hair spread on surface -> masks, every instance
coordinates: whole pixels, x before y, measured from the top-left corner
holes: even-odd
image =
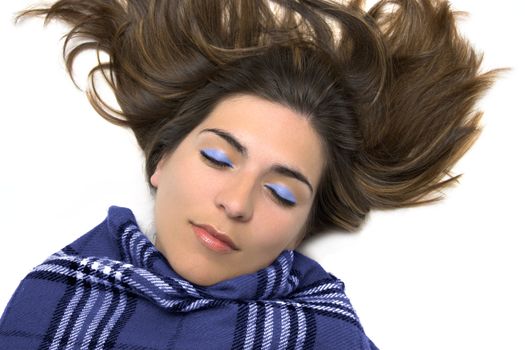
[[[475,103],[491,84],[498,71],[480,72],[481,57],[457,31],[455,14],[447,1],[429,0],[380,0],[366,12],[364,1],[280,0],[271,1],[243,0],[60,0],[48,6],[24,11],[17,17],[46,15],[46,23],[52,19],[64,21],[73,26],[64,42],[64,56],[70,77],[75,58],[84,50],[94,49],[109,54],[109,62],[100,62],[90,73],[87,94],[96,111],[110,122],[131,128],[146,156],[146,170],[148,180],[160,158],[175,148],[179,141],[209,113],[219,98],[238,93],[251,93],[289,106],[307,116],[325,143],[328,160],[306,230],[308,234],[335,227],[353,231],[360,225],[370,209],[407,207],[440,200],[439,192],[459,178],[450,174],[453,166],[475,141],[479,133],[482,113],[475,108]],[[99,96],[95,83],[95,72],[102,72],[113,90],[121,110],[115,110]]]

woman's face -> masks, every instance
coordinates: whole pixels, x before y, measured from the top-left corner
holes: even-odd
[[[176,272],[188,280],[199,285],[209,285],[244,274],[252,273],[271,264],[284,249],[293,249],[299,243],[313,200],[322,173],[324,158],[320,139],[305,117],[282,105],[249,95],[239,95],[221,101],[208,117],[189,134],[185,138],[174,151],[161,160],[150,180],[152,185],[157,188],[155,203],[155,219],[157,232],[156,245]]]

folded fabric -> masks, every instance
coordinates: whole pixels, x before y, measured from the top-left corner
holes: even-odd
[[[19,285],[0,319],[0,349],[127,349],[131,350],[180,349],[377,349],[364,333],[357,316],[344,292],[344,283],[328,273],[316,262],[295,251],[284,251],[270,266],[255,273],[241,276],[206,287],[197,286],[185,280],[172,269],[165,258],[139,229],[133,214],[128,208],[111,206],[106,219],[92,230],[50,257],[43,263],[32,270]]]

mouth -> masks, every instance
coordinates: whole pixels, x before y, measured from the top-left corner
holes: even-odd
[[[229,237],[225,234],[219,232],[210,225],[198,224],[191,223],[192,229],[202,245],[211,250],[216,252],[223,253],[230,253],[234,251],[238,251],[239,249]]]

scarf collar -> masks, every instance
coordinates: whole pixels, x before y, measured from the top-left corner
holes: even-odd
[[[344,283],[326,272],[316,262],[297,252],[288,250],[282,252],[271,265],[254,273],[244,275],[206,287],[194,285],[177,274],[162,255],[139,228],[130,209],[113,206],[109,209],[107,219],[101,225],[107,225],[105,229],[95,230],[89,233],[97,236],[80,239],[51,256],[45,262],[34,269],[33,273],[54,271],[77,281],[101,287],[113,288],[131,293],[148,300],[159,307],[171,312],[188,312],[229,303],[242,303],[259,302],[277,305],[292,305],[306,307],[322,312],[329,312],[360,326],[357,316],[344,292]],[[81,247],[87,240],[94,245],[112,245],[118,252],[118,258],[101,255],[83,254]]]
[[[297,252],[285,251],[269,266],[254,273],[241,276],[206,287],[194,285],[177,274],[164,257],[140,230],[131,211],[125,208],[111,207],[105,220],[93,229],[34,268],[21,283],[0,321],[0,343],[11,348],[35,348],[39,342],[41,349],[104,349],[108,348],[139,349],[193,348],[236,349],[329,349],[378,350],[367,337],[344,291],[343,283],[325,271],[314,261]]]

